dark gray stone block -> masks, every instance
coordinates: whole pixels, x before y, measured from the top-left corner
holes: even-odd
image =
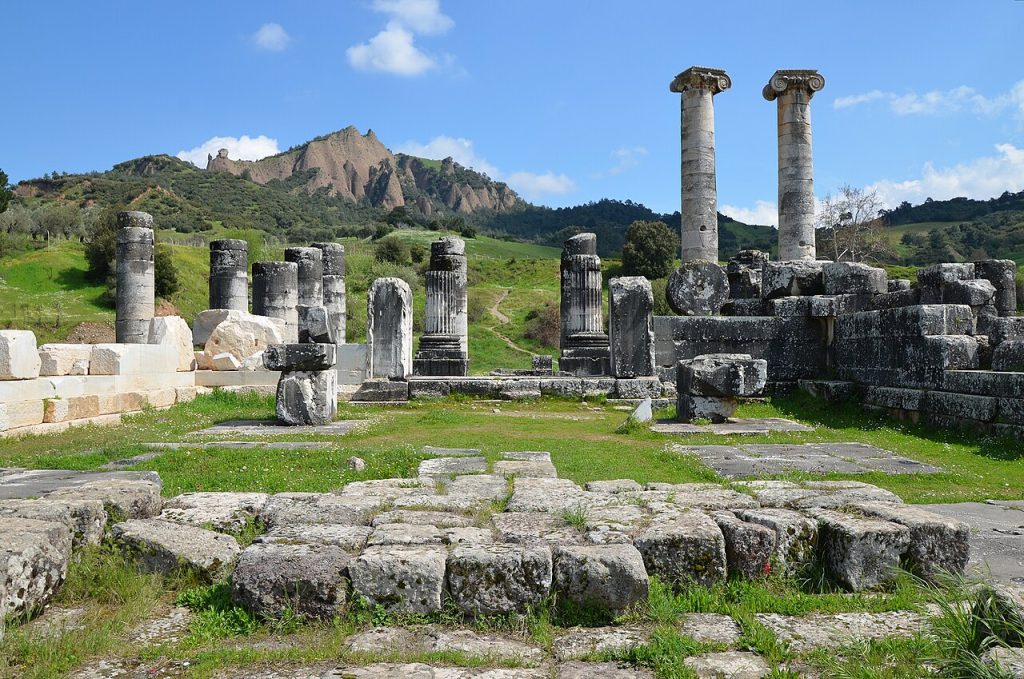
[[[863,263],[851,262],[826,262],[822,269],[823,282],[826,295],[861,294],[878,294],[888,292],[887,275],[884,269],[869,266]]]
[[[726,275],[720,266],[712,262],[699,260],[683,263],[669,278],[666,292],[669,304],[676,313],[685,316],[710,316],[718,314],[729,297],[729,283]]]
[[[291,370],[282,373],[277,386],[276,397],[276,414],[279,420],[290,425],[322,425],[330,423],[337,416],[337,372],[332,369],[309,371]]]
[[[609,280],[609,334],[611,371],[614,376],[621,378],[633,378],[653,375],[655,360],[653,320],[654,298],[650,282],[645,277],[620,277]]]
[[[299,304],[297,308],[298,316],[298,342],[303,343],[316,343],[335,344],[339,339],[336,335],[336,326],[325,307],[321,305],[309,306]]]
[[[336,361],[336,346],[332,343],[305,343],[301,344],[285,344],[268,346],[263,352],[263,363],[268,370],[277,371],[299,370],[310,371],[325,370],[334,366]]]
[[[823,278],[823,269],[825,262],[813,260],[793,260],[789,261],[765,262],[762,274],[762,298],[771,299],[787,296],[805,296],[825,293]]]
[[[1024,371],[1024,340],[1009,340],[1001,343],[994,349],[992,357],[992,368],[997,371],[1016,372],[1020,372]]]

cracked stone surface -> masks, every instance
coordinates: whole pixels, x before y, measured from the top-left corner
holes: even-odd
[[[892,474],[935,473],[942,471],[937,467],[916,461],[895,454],[889,451],[862,443],[806,443],[802,444],[755,444],[690,446],[674,445],[673,450],[681,454],[696,456],[721,475],[731,478],[738,478],[798,471],[820,474],[831,473],[861,474],[881,471]]]
[[[887,637],[910,637],[922,630],[925,620],[923,615],[909,611],[873,613],[812,614],[805,616],[787,616],[776,614],[758,614],[756,618],[794,651],[802,653],[818,648],[835,648],[848,645],[857,639],[877,639]]]

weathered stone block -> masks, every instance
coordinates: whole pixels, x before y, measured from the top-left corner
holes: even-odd
[[[615,384],[615,397],[623,399],[644,399],[661,398],[663,390],[661,380],[657,377],[648,377],[646,378],[622,379],[616,379]]]
[[[74,503],[88,501],[100,501],[112,521],[123,521],[131,519],[144,519],[157,516],[162,509],[161,484],[156,480],[134,479],[108,479],[98,481],[90,481],[77,486],[58,489],[48,495],[46,499]]]
[[[873,267],[859,262],[826,262],[822,268],[822,277],[826,295],[860,294],[878,294],[888,292],[887,275],[884,269]]]
[[[89,365],[89,375],[133,375],[171,373],[177,372],[178,362],[178,354],[175,348],[167,345],[131,344],[93,344]]]
[[[332,343],[301,343],[299,344],[284,344],[268,346],[263,352],[263,364],[266,369],[274,371],[315,371],[326,370],[334,366],[336,357],[336,345]]]
[[[909,530],[910,542],[906,556],[911,567],[923,577],[933,578],[943,573],[961,576],[966,568],[969,554],[970,528],[967,524],[909,505],[878,502],[862,502],[852,505],[855,510],[867,515],[906,526]]]
[[[266,493],[240,492],[192,492],[176,496],[165,502],[159,519],[166,521],[200,527],[209,527],[220,532],[238,532],[242,530],[258,516],[270,498]]]
[[[0,516],[0,618],[30,611],[43,605],[54,595],[66,576],[68,563],[72,552],[72,531],[65,525],[58,522],[8,516]]]
[[[368,378],[403,379],[412,374],[412,293],[407,283],[399,278],[381,278],[374,281],[367,294],[368,312],[367,343]]]
[[[691,422],[695,420],[709,420],[715,423],[726,422],[734,413],[738,405],[736,397],[696,396],[677,391],[677,420],[685,422]]]
[[[996,291],[994,286],[989,281],[981,279],[973,280],[956,280],[946,283],[943,289],[943,303],[950,304],[962,304],[977,307],[991,303],[994,299]]]
[[[442,593],[445,585],[445,572],[446,554],[444,546],[398,546],[390,545],[385,547],[369,547],[348,565],[354,594],[363,597],[372,605],[380,605],[391,612],[414,613],[431,613],[440,610]]]
[[[411,396],[411,386],[409,382],[401,381],[392,381],[380,379],[365,380],[356,392],[352,395],[351,400],[356,401],[379,402],[407,401]]]
[[[34,333],[26,330],[0,330],[0,380],[24,380],[37,378],[40,374],[41,362]]]
[[[172,347],[176,354],[177,360],[177,372],[188,372],[196,369],[196,365],[193,348],[194,342],[191,329],[185,320],[178,316],[162,316],[153,318],[150,322],[148,343]]]
[[[974,263],[976,277],[987,280],[992,283],[996,290],[995,304],[999,317],[1010,317],[1015,316],[1017,309],[1016,273],[1017,269],[1016,263],[1012,260],[982,260]]]
[[[448,588],[460,611],[467,614],[482,615],[504,614],[513,612],[525,613],[528,606],[536,606],[548,595],[552,581],[552,557],[550,548],[545,546],[507,545],[496,544],[492,545],[462,545],[454,547],[448,556],[447,571]]]
[[[98,395],[73,397],[64,399],[50,399],[44,402],[44,422],[61,422],[98,416],[100,412]]]
[[[346,600],[346,581],[347,569],[352,557],[340,547],[320,544],[252,544],[242,553],[232,576],[232,600],[262,616],[273,618],[280,617],[287,610],[304,617],[329,620],[342,613]]]
[[[317,544],[337,546],[348,552],[358,552],[364,549],[372,529],[367,526],[349,526],[333,524],[292,524],[275,527],[265,534],[256,538],[253,542],[291,545],[296,544]]]
[[[762,525],[775,532],[775,549],[774,553],[775,565],[785,573],[795,573],[814,558],[818,537],[818,522],[796,511],[778,508],[757,508],[737,511],[737,515],[745,521]]]
[[[0,403],[0,431],[6,431],[40,424],[44,421],[45,409],[43,400],[33,400],[31,401],[19,401]]]
[[[322,425],[333,421],[337,414],[337,374],[333,369],[313,371],[293,371],[282,373],[277,386],[275,411],[279,420],[289,425]]]
[[[995,348],[992,355],[992,368],[997,371],[1016,372],[1024,372],[1024,340],[1015,339],[1004,341]]]
[[[116,523],[111,530],[112,538],[127,552],[134,556],[141,566],[150,571],[168,575],[180,568],[190,569],[211,582],[226,574],[242,551],[234,537],[201,528],[155,519],[142,519]]]
[[[616,614],[624,611],[634,604],[646,599],[649,584],[642,557],[634,546],[626,544],[587,546],[563,546],[554,550],[553,565],[553,586],[558,595],[578,605],[597,608]]]
[[[88,364],[91,356],[92,346],[84,344],[46,344],[39,347],[40,369],[40,375],[47,376],[82,375],[88,374]]]
[[[237,371],[242,369],[242,363],[232,354],[228,352],[224,352],[215,355],[209,358],[213,370],[222,371]]]
[[[696,510],[682,513],[663,523],[654,524],[634,540],[635,545],[642,555],[647,572],[675,583],[690,581],[707,586],[725,580],[727,572],[724,536],[716,523],[706,515]]]
[[[737,576],[753,579],[767,575],[770,571],[770,561],[776,548],[776,535],[774,530],[754,522],[747,522],[739,519],[732,512],[716,512],[713,517],[724,536],[728,572],[730,576]]]
[[[281,319],[232,311],[228,317],[215,327],[205,345],[204,351],[211,360],[220,353],[229,353],[240,363],[253,354],[270,346],[287,342],[288,330],[285,321]]]
[[[858,517],[831,510],[818,510],[813,513],[819,524],[819,544],[821,556],[827,572],[838,584],[851,591],[861,591],[889,581],[896,575],[901,555],[905,553],[910,543],[910,532],[907,527],[888,521]]]
[[[214,329],[222,322],[229,319],[236,320],[248,315],[248,310],[219,308],[213,308],[201,311],[197,314],[192,326],[192,334],[194,346],[204,347]]]
[[[632,378],[653,375],[655,363],[653,320],[654,298],[650,282],[645,277],[619,277],[609,280],[609,336],[612,374],[620,378]]]
[[[16,499],[0,500],[0,517],[13,517],[62,523],[72,531],[75,547],[86,544],[98,544],[102,537],[108,516],[101,502],[96,500],[65,498],[61,500],[53,500],[47,497],[34,499]]]
[[[698,396],[733,397],[753,395],[762,390],[767,382],[767,362],[763,359],[754,359],[746,354],[709,354],[678,362],[677,385],[677,393]]]
[[[718,314],[729,297],[729,282],[725,273],[717,263],[701,260],[684,262],[669,278],[666,291],[669,304],[675,312],[683,316],[710,316]]]
[[[335,326],[326,308],[321,305],[310,306],[301,304],[297,306],[298,320],[298,343],[328,343],[333,345],[338,339],[335,333]]]
[[[790,261],[765,262],[762,272],[762,297],[766,299],[789,296],[805,296],[825,293],[823,278],[823,272],[824,262],[813,260],[788,260]]]

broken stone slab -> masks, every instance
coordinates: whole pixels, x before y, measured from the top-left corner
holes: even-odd
[[[697,396],[682,392],[677,392],[677,418],[684,422],[704,420],[714,423],[725,423],[731,418],[738,406],[738,402],[735,397]]]
[[[445,482],[447,493],[450,496],[484,501],[501,500],[508,496],[508,482],[505,477],[494,474],[469,474],[457,476],[449,481]]]
[[[208,358],[212,369],[216,371],[237,371],[242,369],[243,362],[229,352],[222,352],[209,357]]]
[[[649,670],[642,668],[637,668],[624,662],[588,662],[572,661],[557,665],[554,676],[560,679],[654,679],[654,674]]]
[[[257,515],[262,511],[269,499],[268,495],[264,493],[226,492],[195,492],[180,495],[170,499],[165,503],[159,516],[161,520],[201,527],[208,527],[220,532],[238,532],[254,521]]]
[[[1018,679],[1024,677],[1024,648],[1016,647],[1004,647],[996,646],[984,652],[981,658],[982,663],[987,667],[996,672],[997,676]]]
[[[432,613],[440,610],[442,594],[445,587],[446,549],[439,546],[393,546],[369,547],[348,565],[354,594],[364,598],[371,606],[380,605],[390,612],[410,613]]]
[[[336,362],[336,345],[323,343],[301,343],[299,344],[282,344],[268,346],[263,352],[263,364],[266,369],[276,371],[315,371],[326,370],[334,366]]]
[[[389,651],[396,654],[418,654],[427,652],[426,641],[422,636],[410,629],[402,627],[374,627],[348,636],[343,643],[345,649],[353,653],[370,655],[378,657]]]
[[[725,646],[732,646],[737,642],[742,634],[740,626],[728,615],[712,613],[689,613],[683,615],[676,627],[680,634],[701,643],[715,644]]]
[[[642,400],[631,413],[629,419],[638,422],[650,422],[653,418],[653,402],[651,398],[647,397]]]
[[[482,453],[480,449],[470,448],[451,448],[431,446],[424,446],[421,450],[423,454],[440,457],[478,456]]]
[[[725,676],[731,679],[760,679],[772,673],[772,668],[764,658],[753,653],[744,651],[727,651],[687,657],[684,661],[684,666],[690,670],[698,679],[720,679]]]
[[[75,547],[87,544],[98,544],[102,539],[108,516],[101,501],[86,499],[77,500],[71,497],[56,500],[44,497],[36,499],[14,499],[0,500],[0,517],[13,517],[62,523],[72,531]]]
[[[489,615],[526,612],[527,607],[536,606],[548,595],[552,582],[552,557],[550,547],[538,546],[493,544],[489,545],[460,545],[452,548],[447,561],[447,578],[448,588],[459,610],[466,614]]]
[[[762,271],[762,298],[767,299],[790,296],[805,296],[821,294],[825,293],[823,276],[824,262],[813,260],[784,260],[764,263]]]
[[[718,314],[729,297],[729,281],[722,267],[713,262],[700,260],[685,262],[670,275],[666,289],[668,303],[676,313],[683,316],[713,316]]]
[[[563,661],[589,658],[612,654],[621,656],[650,641],[651,633],[648,629],[632,626],[616,626],[591,628],[579,627],[573,628],[555,638],[552,645],[556,661]]]
[[[348,552],[359,552],[365,547],[372,528],[365,526],[349,526],[330,524],[293,524],[275,527],[265,534],[256,538],[253,542],[280,544],[321,544],[337,546]]]
[[[732,576],[740,576],[751,580],[767,576],[771,567],[770,561],[774,553],[776,544],[776,535],[774,530],[757,523],[743,521],[731,512],[719,511],[712,516],[721,530],[725,539],[725,545],[728,573]]]
[[[72,551],[72,531],[65,525],[58,522],[10,516],[0,516],[0,619],[33,610],[46,604],[64,581]]]
[[[911,611],[894,611],[878,613],[811,614],[803,616],[789,616],[777,614],[756,614],[757,621],[774,633],[777,638],[796,653],[806,653],[818,648],[836,649],[848,646],[856,641],[887,638],[909,638],[924,630],[927,620],[925,616]]]
[[[467,527],[455,527],[443,529],[443,537],[444,543],[449,545],[468,544],[472,545],[481,544],[491,544],[497,541],[493,532],[490,528]]]
[[[557,478],[557,470],[551,462],[520,460],[501,460],[494,463],[494,474],[506,477],[539,478]]]
[[[217,354],[230,353],[239,364],[248,357],[269,346],[285,343],[288,337],[285,320],[235,311],[231,311],[212,331],[204,346],[204,352],[212,363]]]
[[[128,632],[127,639],[130,644],[142,646],[169,645],[176,644],[188,635],[190,625],[194,618],[194,612],[188,608],[176,606],[142,622]]]
[[[26,380],[38,378],[40,374],[41,361],[34,332],[25,330],[0,330],[0,381],[7,380]]]
[[[301,304],[296,307],[298,316],[298,343],[318,343],[335,344],[338,340],[335,325],[328,310],[323,305],[305,305]]]
[[[283,423],[295,426],[324,425],[332,422],[337,415],[337,371],[330,369],[313,371],[288,371],[282,373],[277,385],[275,411],[278,418]]]
[[[191,570],[209,581],[214,581],[226,574],[242,551],[234,537],[201,528],[155,519],[137,519],[115,524],[111,530],[112,538],[147,571],[169,575],[179,568]]]
[[[324,673],[320,673],[308,679],[392,679],[399,677],[406,679],[551,679],[551,669],[495,669],[444,667],[435,667],[421,663],[380,663],[371,665],[337,667]],[[306,674],[297,679],[306,679]],[[597,679],[594,675],[590,675],[591,679]]]
[[[482,457],[437,457],[421,461],[418,471],[419,477],[449,477],[453,475],[458,475],[478,473],[485,473],[487,469],[486,459]]]
[[[492,662],[521,663],[538,664],[543,658],[544,654],[540,648],[506,637],[490,634],[481,634],[468,630],[435,628],[427,630],[424,641],[427,651],[435,653],[455,653]]]
[[[562,479],[521,477],[514,480],[513,487],[513,492],[508,505],[508,512],[559,512],[584,503],[587,497],[582,489],[570,480]]]
[[[560,597],[584,607],[591,607],[617,615],[647,598],[649,583],[642,556],[634,546],[626,544],[608,544],[610,545],[561,546],[555,549],[553,555],[553,587]]]
[[[966,523],[945,517],[911,505],[876,502],[863,502],[850,505],[854,510],[868,516],[893,522],[907,527],[910,532],[910,544],[906,557],[911,567],[923,577],[931,579],[942,574],[962,575],[966,568],[969,556],[970,528]]]
[[[887,274],[884,269],[857,262],[826,262],[822,268],[822,275],[825,295],[860,294],[879,294],[888,292]]]
[[[342,613],[345,605],[347,584],[345,579],[352,556],[340,547],[322,544],[275,544],[257,543],[246,548],[240,557],[232,578],[232,600],[259,615],[270,618],[279,618],[287,609],[301,617],[329,620]]]
[[[707,586],[726,580],[727,568],[724,536],[716,523],[706,515],[697,511],[685,511],[665,522],[654,524],[634,539],[634,544],[641,553],[648,573],[659,576],[672,583],[682,583],[690,581]]]
[[[615,480],[609,480],[591,481],[586,483],[585,487],[587,491],[606,493],[638,492],[642,490],[642,486],[634,480],[630,479],[619,479]]]
[[[410,397],[410,383],[403,381],[390,381],[386,379],[368,379],[362,383],[358,389],[351,397],[351,402],[400,402],[408,401]]]
[[[993,302],[996,294],[996,290],[992,283],[983,279],[976,279],[972,280],[956,280],[947,282],[943,288],[943,303],[950,304],[962,304],[974,307],[979,307]]]
[[[173,347],[177,355],[177,372],[188,372],[196,369],[196,365],[192,332],[187,322],[179,316],[163,316],[151,318],[150,322],[148,344],[165,344]]]
[[[40,376],[88,375],[88,365],[91,355],[92,345],[74,344],[43,344],[38,351],[40,362]]]
[[[818,510],[813,513],[819,524],[819,551],[826,570],[830,577],[846,589],[856,592],[890,581],[896,576],[900,562],[900,556],[906,552],[910,542],[910,532],[907,527],[887,521],[858,517],[832,510]]]
[[[474,521],[469,517],[447,512],[403,510],[394,510],[377,515],[370,524],[375,527],[385,524],[396,524],[427,525],[439,528],[451,528],[472,526]]]
[[[300,524],[329,524],[354,526],[367,525],[380,506],[387,501],[386,497],[305,493],[280,493],[270,497],[266,504],[260,512],[259,519],[270,528]]]
[[[796,511],[778,508],[741,509],[736,514],[745,521],[762,525],[775,532],[775,549],[774,554],[775,566],[785,574],[795,573],[814,558],[818,537],[818,526],[816,521]]]
[[[371,498],[377,502],[390,501],[403,496],[419,494],[433,489],[435,485],[432,480],[424,478],[390,478],[351,482],[331,494],[346,497],[353,501],[364,502]]]
[[[161,512],[163,501],[161,495],[162,484],[158,481],[141,478],[118,478],[106,477],[101,480],[91,481],[55,490],[47,495],[47,499],[74,504],[87,501],[100,501],[108,515],[108,520],[114,522],[132,519],[143,519],[155,517]]]
[[[504,542],[520,544],[534,544],[565,545],[582,544],[583,538],[579,530],[569,525],[562,519],[550,513],[544,512],[507,512],[493,514],[492,521],[495,529]]]
[[[368,546],[409,545],[442,544],[444,540],[444,533],[435,525],[423,524],[383,523],[375,526],[367,541]]]

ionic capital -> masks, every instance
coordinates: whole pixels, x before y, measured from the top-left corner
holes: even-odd
[[[809,69],[798,69],[794,70],[777,70],[762,91],[765,100],[772,101],[787,90],[798,89],[804,89],[810,97],[825,86],[825,79],[817,70]]]
[[[681,93],[690,89],[700,89],[707,90],[714,94],[719,93],[731,87],[731,79],[724,70],[699,66],[693,66],[678,74],[670,84],[670,92]]]

